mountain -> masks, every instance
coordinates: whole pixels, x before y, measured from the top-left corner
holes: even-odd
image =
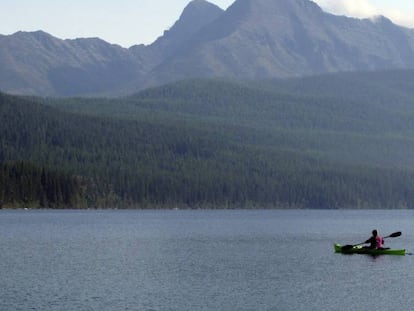
[[[8,36],[0,36],[0,90],[18,94],[31,94],[61,96],[88,95],[115,95],[126,94],[145,88],[183,79],[198,77],[220,77],[244,79],[282,78],[304,76],[330,72],[400,68],[414,68],[414,30],[397,26],[385,17],[377,17],[373,19],[358,19],[332,15],[323,11],[318,5],[308,0],[237,0],[225,11],[204,0],[195,0],[189,3],[176,23],[151,45],[137,45],[128,49],[96,39],[61,40],[43,32],[26,33],[21,32]]]
[[[134,46],[129,49],[114,45],[97,38],[62,40],[54,37],[42,31],[30,32],[18,32],[9,36],[0,36],[0,90],[16,94],[53,96],[94,95],[115,95],[129,92],[128,85],[139,77],[143,76],[166,57],[174,52],[178,45],[188,37],[222,13],[221,9],[203,0],[195,0],[186,7],[180,19],[175,25],[153,44],[149,46]]]
[[[155,71],[153,81],[164,81],[189,77],[235,77],[252,78],[301,76],[329,72],[414,67],[414,31],[397,26],[384,17],[362,20],[332,15],[325,12],[313,2],[306,0],[238,0],[219,18],[204,28],[189,42],[171,58],[167,60]]]
[[[204,0],[193,0],[186,6],[179,19],[176,23],[153,43],[147,46],[141,45],[132,46],[129,50],[141,61],[145,73],[149,73],[166,59],[171,56],[189,39],[193,36],[206,25],[207,25],[220,16],[224,12],[221,8]],[[136,89],[136,81],[132,81],[131,89]],[[144,73],[142,76],[144,81],[146,75]]]
[[[204,26],[209,24],[219,17],[224,11],[219,7],[204,0],[194,0],[187,5],[177,22],[152,44],[148,47],[152,53],[157,53],[160,55],[160,59],[164,59],[169,57],[175,53],[185,42],[203,28]]]
[[[2,69],[0,73],[0,89],[13,93],[26,94],[59,95],[63,96],[79,94],[89,94],[109,92],[116,90],[140,73],[140,61],[127,50],[115,45],[110,44],[98,38],[69,40],[61,40],[41,31],[31,33],[19,32],[10,36],[1,36],[0,41],[0,65]]]

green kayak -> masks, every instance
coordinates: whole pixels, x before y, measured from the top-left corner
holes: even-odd
[[[380,255],[405,255],[407,250],[403,249],[375,249],[365,248],[361,246],[356,246],[352,248],[344,250],[340,244],[336,244],[334,245],[335,251],[336,253],[351,254],[359,254]]]

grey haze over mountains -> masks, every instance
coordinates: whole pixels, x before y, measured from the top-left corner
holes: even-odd
[[[323,11],[317,4],[308,0],[238,0],[225,11],[205,0],[194,0],[185,9],[177,22],[150,46],[138,45],[127,49],[96,38],[69,40],[61,40],[41,31],[29,33],[19,32],[9,36],[0,36],[0,90],[11,93],[50,96],[117,95],[127,94],[144,88],[178,80],[197,77],[216,77],[258,79],[274,77],[280,78],[310,75],[330,72],[400,68],[414,68],[414,30],[395,25],[384,16],[373,19],[358,19],[332,15]]]

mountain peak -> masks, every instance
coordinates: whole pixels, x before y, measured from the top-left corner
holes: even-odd
[[[165,31],[163,35],[156,40],[151,46],[155,54],[162,55],[162,58],[172,55],[181,45],[192,37],[196,33],[205,26],[209,24],[223,14],[223,10],[217,6],[204,0],[193,0],[184,9],[180,17],[170,29]]]
[[[390,19],[382,15],[377,15],[375,16],[374,16],[370,19],[376,24],[391,25],[395,25]]]
[[[193,0],[186,6],[181,15],[179,19],[172,27],[167,33],[172,34],[184,33],[186,35],[191,34],[197,32],[201,28],[215,19],[223,13],[223,10],[217,6],[207,1],[203,0]],[[181,36],[184,34],[180,34]]]
[[[10,37],[12,37],[24,39],[34,39],[40,41],[55,39],[52,35],[41,30],[38,30],[36,31],[29,32],[25,31],[19,31],[11,35]]]
[[[324,12],[317,4],[309,0],[236,0],[221,17],[214,30],[215,35],[210,34],[210,39],[228,35],[235,31],[239,31],[243,27],[246,31],[250,32],[254,29],[267,29],[272,31],[281,32],[287,30],[283,27],[290,27],[292,20],[296,21],[299,19],[303,21],[319,19]]]
[[[238,0],[228,9],[233,10],[242,10],[248,12],[252,14],[257,13],[262,13],[270,14],[274,15],[276,13],[280,14],[284,14],[287,12],[293,12],[310,13],[315,12],[320,13],[322,10],[317,4],[312,1],[308,0]]]
[[[190,9],[199,8],[213,7],[217,7],[217,6],[205,0],[192,0],[186,7],[184,10],[185,11]]]
[[[41,30],[36,30],[38,31],[19,31],[13,34],[12,36],[28,36],[45,37],[51,37],[51,35],[50,34],[45,32]]]

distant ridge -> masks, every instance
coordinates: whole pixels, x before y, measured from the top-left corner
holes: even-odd
[[[25,33],[21,32],[8,36],[0,36],[0,90],[16,94],[31,94],[47,96],[120,95],[131,93],[145,88],[183,79],[198,77],[220,77],[244,79],[280,78],[304,76],[331,72],[414,68],[414,30],[398,26],[385,17],[378,17],[374,19],[359,19],[333,15],[325,12],[314,2],[307,0],[236,0],[225,12],[215,5],[203,0],[196,0],[189,3],[175,24],[151,45],[137,45],[127,49],[106,42],[97,38],[69,40],[61,40],[43,32]]]
[[[9,36],[0,37],[0,86],[1,90],[16,94],[27,94],[61,96],[93,94],[102,94],[108,92],[114,92],[120,88],[126,83],[141,73],[141,64],[140,59],[135,57],[131,52],[117,45],[113,45],[97,38],[66,40],[61,40],[41,31],[35,32],[19,32]]]

